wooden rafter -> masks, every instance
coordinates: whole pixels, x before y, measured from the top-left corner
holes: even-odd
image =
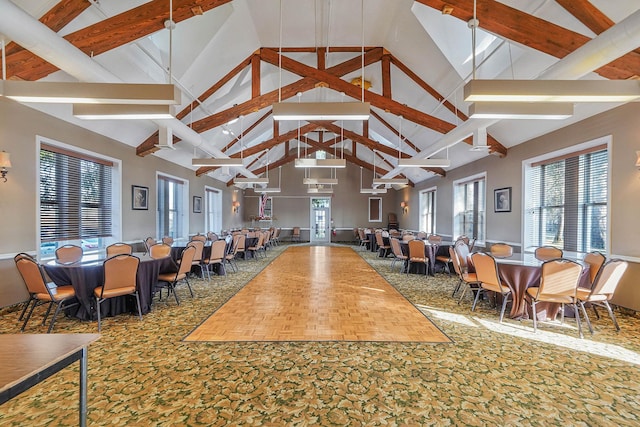
[[[249,133],[263,121],[268,118],[271,114],[271,110],[270,110],[262,116],[252,124],[245,130],[243,130],[242,138],[246,138]],[[221,151],[225,152],[238,142],[240,140],[240,136],[236,136],[231,142],[224,147]],[[273,134],[277,135],[278,133]]]
[[[299,92],[304,92],[314,88],[318,80],[310,77],[304,78],[281,88],[259,96],[215,114],[204,118],[193,123],[192,127],[196,132],[201,133],[226,123],[233,119],[259,110],[267,107],[280,100],[285,100],[294,96]],[[355,58],[343,62],[324,71],[330,75],[342,76],[356,70],[361,66],[361,62],[360,58]],[[145,156],[156,151],[158,142],[158,133],[156,132],[139,145],[136,150],[137,155],[141,156]],[[382,48],[372,48],[365,55],[365,65],[379,61],[382,55]],[[237,70],[239,66],[233,69]],[[174,140],[175,143],[180,140]]]
[[[328,84],[331,89],[342,92],[355,99],[360,99],[362,95],[360,88],[357,87],[348,82],[326,72],[306,65],[300,62],[284,56],[280,60],[278,53],[270,50],[262,49],[262,59],[267,62],[273,65],[279,65],[284,69],[304,77],[310,77]],[[425,127],[436,131],[443,134],[447,133],[453,129],[455,125],[433,116],[431,116],[420,111],[378,94],[369,91],[365,91],[364,96],[364,100],[371,103],[374,106],[390,112]],[[494,143],[491,147],[493,151],[503,156],[506,155],[506,148],[498,143]],[[472,145],[472,138],[466,138],[465,142]]]
[[[64,38],[89,56],[98,55],[164,29],[164,23],[169,17],[168,2],[164,0],[153,0],[142,5],[67,35]],[[7,77],[15,76],[24,80],[38,80],[58,70],[57,68],[31,53],[23,55],[27,50],[11,55],[7,55]],[[177,23],[195,16],[191,10],[195,0],[173,0],[173,21]],[[198,0],[197,3],[205,12],[230,2],[232,0]]]
[[[84,0],[62,0],[40,18],[39,21],[55,32],[59,32],[61,30],[91,5],[90,1]],[[14,42],[10,42],[5,48],[5,53],[7,57],[21,51],[25,51],[26,50]]]
[[[481,28],[497,35],[559,58],[563,58],[590,40],[589,38],[580,34],[513,8],[494,0],[477,0],[477,15]],[[600,75],[609,79],[626,79],[635,75],[640,75],[640,54],[631,52],[595,71]],[[417,0],[415,1],[440,11],[445,5],[454,7],[451,14],[466,23],[473,18],[473,2],[468,0]]]

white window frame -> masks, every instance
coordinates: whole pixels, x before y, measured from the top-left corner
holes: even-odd
[[[112,210],[111,214],[112,224],[112,236],[99,239],[99,247],[88,250],[83,248],[84,253],[99,252],[111,244],[122,240],[122,161],[118,159],[45,137],[36,134],[36,149],[35,153],[36,177],[36,187],[35,191],[36,207],[36,252],[40,260],[54,259],[55,254],[41,254],[41,247],[40,226],[41,222],[40,211],[40,153],[42,144],[54,146],[89,157],[93,157],[99,159],[103,159],[112,163],[112,186],[111,190],[112,198]],[[58,241],[59,245],[68,244],[72,244],[81,245],[81,240]]]
[[[159,211],[158,188],[158,181],[162,176],[172,180],[179,181],[184,185],[181,204],[182,208],[181,215],[181,225],[184,235],[178,236],[172,236],[174,239],[179,238],[187,238],[189,233],[190,200],[189,199],[189,180],[162,172],[156,171],[155,203],[156,220],[155,229],[155,233],[158,234],[159,220],[160,213]],[[160,239],[164,236],[160,235],[156,238]]]
[[[437,185],[420,191],[419,196],[419,210],[420,208],[419,216],[420,214],[419,223],[419,230],[424,231],[431,234],[437,234],[436,229],[437,220],[436,216],[437,210]],[[428,200],[427,195],[429,193],[433,193],[433,210],[432,214],[433,220],[433,229],[429,231],[425,211],[428,207],[426,205]]]
[[[522,161],[522,182],[523,184],[522,199],[521,233],[523,252],[532,252],[527,236],[526,217],[525,218],[527,205],[526,200],[528,194],[527,179],[526,181],[527,170],[533,164],[543,162],[555,158],[569,155],[601,145],[606,145],[609,166],[608,171],[607,184],[608,188],[607,201],[607,219],[606,223],[607,231],[605,250],[606,254],[611,254],[611,205],[612,183],[611,179],[612,171],[611,167],[612,163],[612,135],[608,135],[589,141],[573,145],[572,146],[550,152],[531,158]]]
[[[382,202],[382,198],[380,197],[369,197],[368,200],[368,221],[371,222],[383,222]],[[372,218],[372,214],[371,210],[372,202],[374,202],[377,200],[378,205],[379,217],[377,218]]]
[[[457,228],[456,216],[458,213],[456,210],[456,191],[459,185],[474,181],[484,180],[484,200],[485,204],[484,209],[484,220],[482,224],[482,235],[485,239],[482,239],[478,236],[467,236],[470,238],[477,238],[476,244],[481,245],[485,244],[486,237],[487,215],[487,172],[485,171],[453,181],[452,194],[453,195],[452,200],[453,205],[452,210],[453,213],[452,222],[453,239],[454,238],[465,233]]]
[[[212,231],[220,235],[222,228],[222,191],[217,188],[209,186],[205,186],[205,227],[206,231]],[[212,203],[210,196],[214,199]]]

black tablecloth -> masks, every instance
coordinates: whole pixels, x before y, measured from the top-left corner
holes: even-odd
[[[439,246],[425,242],[425,255],[429,261],[429,274],[433,276],[435,271],[435,258],[439,251]],[[419,263],[412,263],[408,273],[425,274],[425,264]],[[403,254],[409,257],[409,251],[408,242],[400,241],[400,244]],[[408,257],[405,261],[405,270],[406,272],[409,265]]]
[[[104,270],[102,261],[97,261],[92,263],[65,265],[49,263],[44,266],[47,275],[59,286],[72,284],[80,305],[74,313],[76,317],[85,320],[97,320],[97,313],[95,309],[95,299],[93,292],[95,288],[102,285],[104,280]],[[146,314],[151,310],[153,291],[157,283],[157,278],[161,271],[175,269],[173,262],[170,257],[159,259],[153,259],[146,255],[135,254],[140,260],[137,277],[137,283],[142,313]],[[101,304],[101,317],[112,316],[126,312],[137,312],[134,296],[122,296],[108,299]]]
[[[171,247],[171,257],[175,263],[180,259],[182,255],[182,251],[187,247],[185,246],[176,245]],[[210,271],[220,275],[225,275],[225,269],[224,262],[220,264],[214,264],[209,266]],[[203,248],[203,259],[209,259],[211,252],[211,245],[209,241]],[[201,274],[198,266],[193,266],[192,271],[197,274]],[[228,252],[229,246],[228,244],[225,248],[225,254]]]

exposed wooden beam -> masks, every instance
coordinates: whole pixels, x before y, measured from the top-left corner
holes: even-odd
[[[310,77],[327,83],[329,87],[337,91],[342,92],[355,99],[361,99],[361,89],[336,76],[325,71],[315,69],[300,62],[284,56],[280,60],[278,53],[271,50],[262,49],[262,56],[263,60],[306,78]],[[368,91],[364,92],[365,101],[369,101],[372,105],[395,114],[415,123],[443,134],[447,133],[453,129],[455,125],[438,118],[431,116],[420,111],[378,94]],[[505,147],[496,142],[491,147],[492,151],[505,157],[507,151]],[[465,142],[472,145],[472,138],[466,138]]]
[[[261,84],[260,77],[261,79],[260,66],[260,58],[259,54],[254,54],[251,59],[252,75],[251,73],[252,94],[252,98],[255,98],[261,95]]]
[[[347,153],[343,153],[343,157],[348,161],[357,165],[373,171],[374,168],[373,165],[358,158],[352,155]],[[325,150],[329,147],[329,143],[323,143],[316,141],[311,138],[305,138],[305,142],[311,146],[321,150]],[[388,173],[389,171],[382,168],[378,167],[381,173]]]
[[[370,111],[371,115],[372,116],[391,131],[397,136],[400,137],[399,131],[397,130],[380,116],[379,114],[372,110],[371,113]],[[406,143],[409,146],[418,153],[421,151],[418,147],[407,138],[403,136],[402,137],[402,142]]]
[[[199,96],[197,100],[193,102],[175,116],[180,119],[184,118],[190,111],[194,110],[202,103],[216,92],[238,74],[251,63],[253,56],[250,56],[241,62],[218,81]]]
[[[477,15],[482,29],[553,56],[557,58],[562,58],[588,42],[590,38],[513,8],[494,0],[477,0]],[[635,75],[640,75],[640,54],[631,52],[595,71],[600,75],[609,79],[626,79]],[[468,0],[414,0],[417,2],[441,11],[445,5],[453,7],[452,15],[466,23],[473,18],[473,2]]]
[[[385,51],[385,53],[382,57],[381,61],[382,73],[382,96],[392,99],[391,74],[391,58],[389,53]]]
[[[67,35],[64,38],[89,56],[98,55],[164,29],[164,23],[169,17],[169,13],[167,0],[152,0],[147,3]],[[38,80],[58,70],[57,68],[31,53],[25,57],[7,56],[7,77],[15,76],[25,80]],[[173,20],[177,23],[195,16],[191,10],[194,4],[194,0],[173,0]],[[205,12],[231,2],[231,0],[197,0],[196,2]]]
[[[366,146],[372,150],[377,150],[391,156],[397,156],[398,154],[397,150],[365,137],[347,129],[343,129],[334,124],[323,122],[321,123],[326,129],[339,135],[343,135],[347,139],[354,141]],[[410,158],[411,156],[405,153],[401,153],[402,158]],[[320,124],[320,121],[315,123]]]
[[[262,116],[252,124],[245,129],[242,133],[243,133],[242,138],[246,138],[249,133],[257,126],[271,115],[271,110],[270,110]],[[238,142],[241,136],[236,136],[231,142],[224,147],[221,151],[225,152]],[[274,122],[274,126],[275,124],[277,122]]]

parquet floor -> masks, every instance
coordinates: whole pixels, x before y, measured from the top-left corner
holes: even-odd
[[[381,341],[443,343],[451,340],[349,247],[312,246],[294,246],[286,250],[242,289],[185,338],[185,341]]]

